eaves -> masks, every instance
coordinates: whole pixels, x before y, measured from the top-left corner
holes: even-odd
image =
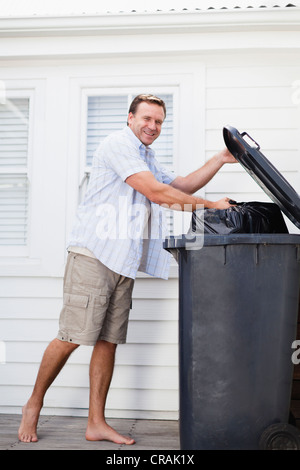
[[[0,18],[0,37],[55,36],[109,35],[171,33],[194,33],[222,31],[271,31],[300,30],[300,7],[293,8],[260,9],[242,10],[211,10],[191,12],[167,12],[118,14],[85,16],[51,17],[7,18]]]

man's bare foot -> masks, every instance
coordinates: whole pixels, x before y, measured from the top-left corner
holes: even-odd
[[[88,424],[86,432],[86,439],[90,441],[96,441],[105,440],[113,442],[118,444],[122,444],[131,445],[135,443],[134,439],[120,434],[111,427],[105,422],[100,424]]]
[[[27,403],[23,408],[22,412],[23,412],[22,418],[18,433],[19,440],[26,443],[31,442],[37,442],[38,440],[37,434],[36,429],[37,431],[37,425],[40,411],[35,408],[31,408]]]

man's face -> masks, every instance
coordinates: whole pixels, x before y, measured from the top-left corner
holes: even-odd
[[[164,120],[164,112],[163,108],[159,105],[152,103],[145,102],[141,102],[138,106],[135,114],[129,113],[128,120],[128,124],[131,129],[139,140],[146,146],[150,145],[160,136],[162,124]]]

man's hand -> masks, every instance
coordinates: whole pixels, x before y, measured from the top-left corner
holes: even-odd
[[[223,164],[230,163],[237,163],[237,161],[234,157],[229,151],[227,148],[225,148],[217,154],[217,158],[218,156]]]
[[[228,209],[230,207],[235,205],[236,204],[232,204],[228,201],[231,201],[231,199],[227,197],[226,197],[219,200],[214,203],[214,208],[217,209]]]

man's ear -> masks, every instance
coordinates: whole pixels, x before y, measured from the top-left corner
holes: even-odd
[[[134,116],[132,112],[131,111],[128,115],[127,123],[129,124],[132,120]]]

